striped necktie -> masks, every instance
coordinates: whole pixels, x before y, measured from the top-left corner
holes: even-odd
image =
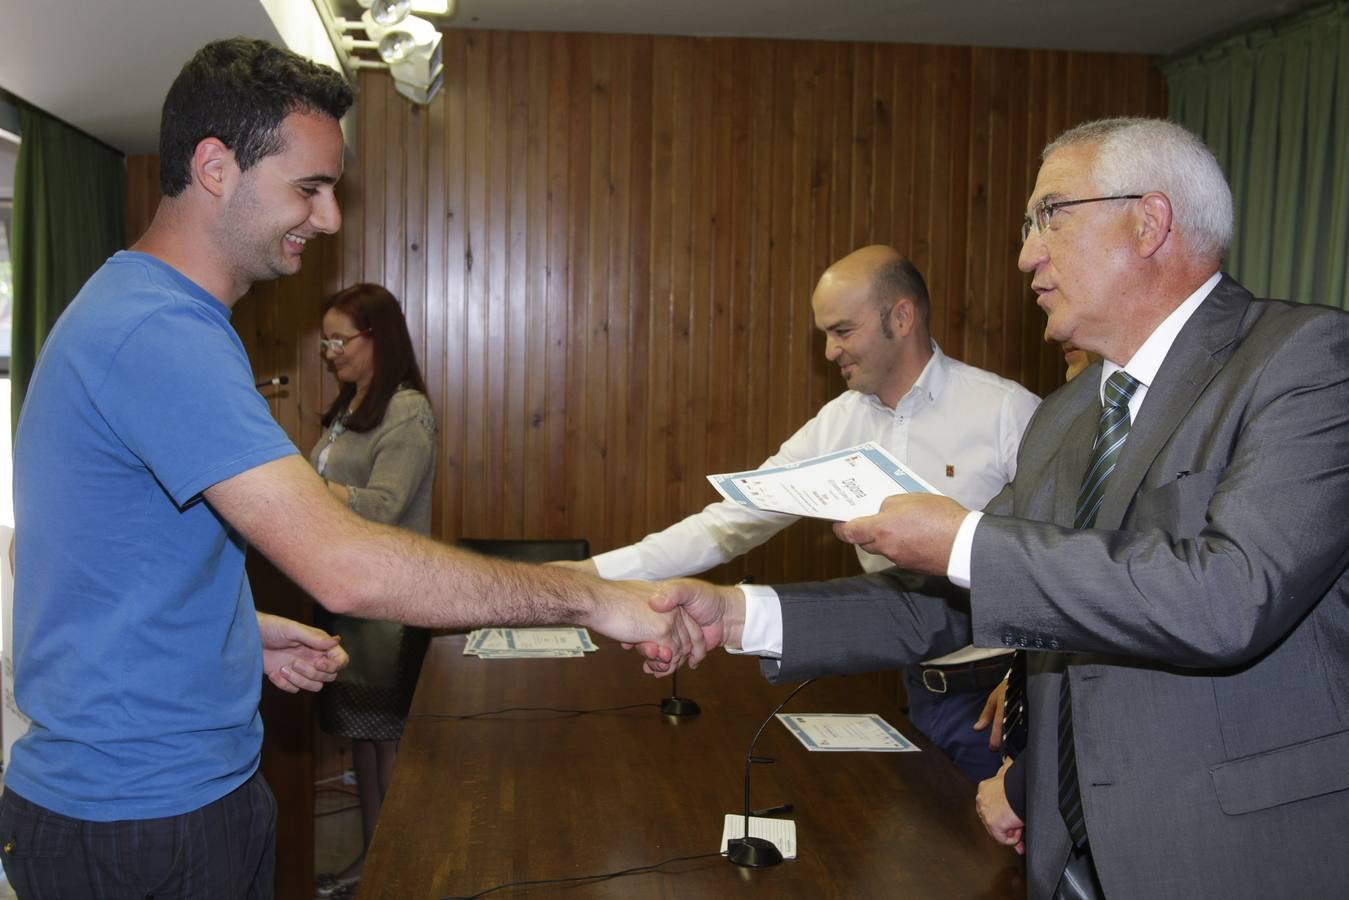
[[[1016,758],[1024,749],[1027,739],[1027,728],[1025,702],[1027,660],[1023,651],[1017,651],[1013,654],[1008,676],[1003,708],[1002,750],[1005,756]]]
[[[1107,378],[1103,393],[1104,401],[1098,422],[1097,433],[1089,466],[1078,495],[1074,527],[1080,529],[1092,527],[1104,497],[1107,482],[1115,467],[1130,430],[1129,402],[1141,383],[1122,369]]]
[[[1104,389],[1104,399],[1091,459],[1078,496],[1074,528],[1092,528],[1104,497],[1106,486],[1118,460],[1130,430],[1129,402],[1141,383],[1120,369],[1107,379]],[[1073,741],[1070,681],[1065,668],[1061,682],[1059,717],[1059,807],[1075,846],[1082,846],[1087,839]]]

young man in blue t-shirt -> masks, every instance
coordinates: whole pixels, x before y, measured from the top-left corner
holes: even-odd
[[[255,612],[243,565],[245,546],[252,544],[323,604],[337,612],[435,627],[559,623],[583,624],[622,640],[660,642],[674,661],[693,651],[677,617],[649,610],[650,587],[598,582],[570,572],[491,561],[356,517],[337,502],[275,422],[255,388],[244,348],[229,323],[230,309],[254,282],[298,272],[306,242],[341,225],[334,189],[342,171],[343,145],[339,123],[353,96],[339,75],[261,41],[241,38],[209,44],[186,65],[166,97],[161,129],[161,203],[145,237],[96,272],[60,319],[41,352],[20,421],[15,447],[16,547],[15,694],[33,727],[15,746],[0,806],[5,871],[22,896],[266,897],[271,895],[275,802],[257,770],[260,752],[259,669],[285,689],[316,689],[345,663],[345,654],[323,632]]]

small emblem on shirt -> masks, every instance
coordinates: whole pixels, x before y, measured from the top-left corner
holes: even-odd
[[[953,465],[946,465],[945,470],[946,477],[953,478],[955,474],[955,469]]]

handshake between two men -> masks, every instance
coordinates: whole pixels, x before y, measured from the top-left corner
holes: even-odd
[[[718,647],[756,651],[762,649],[775,656],[781,651],[781,627],[777,610],[749,609],[745,592],[737,586],[719,586],[701,580],[685,578],[661,583],[644,600],[656,620],[616,606],[594,624],[598,630],[622,641],[625,648],[635,649],[644,657],[643,670],[660,678],[673,673],[682,664],[695,669],[708,652]],[[833,525],[838,538],[889,559],[897,568],[925,575],[946,576],[955,538],[969,511],[950,498],[929,494],[899,494],[886,499],[877,514]],[[746,649],[744,639],[748,612],[757,638],[768,632],[767,645],[756,641]],[[929,636],[936,645],[949,636],[949,626],[934,626]],[[770,617],[769,629],[763,629],[755,618]],[[915,660],[926,654],[931,647],[915,648]],[[642,596],[623,589],[630,602]]]

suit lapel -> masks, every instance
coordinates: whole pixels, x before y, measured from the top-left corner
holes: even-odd
[[[1200,395],[1224,364],[1236,339],[1252,298],[1239,284],[1225,275],[1178,334],[1153,383],[1149,386],[1115,470],[1110,479],[1094,527],[1109,529],[1118,528],[1151,465]]]

